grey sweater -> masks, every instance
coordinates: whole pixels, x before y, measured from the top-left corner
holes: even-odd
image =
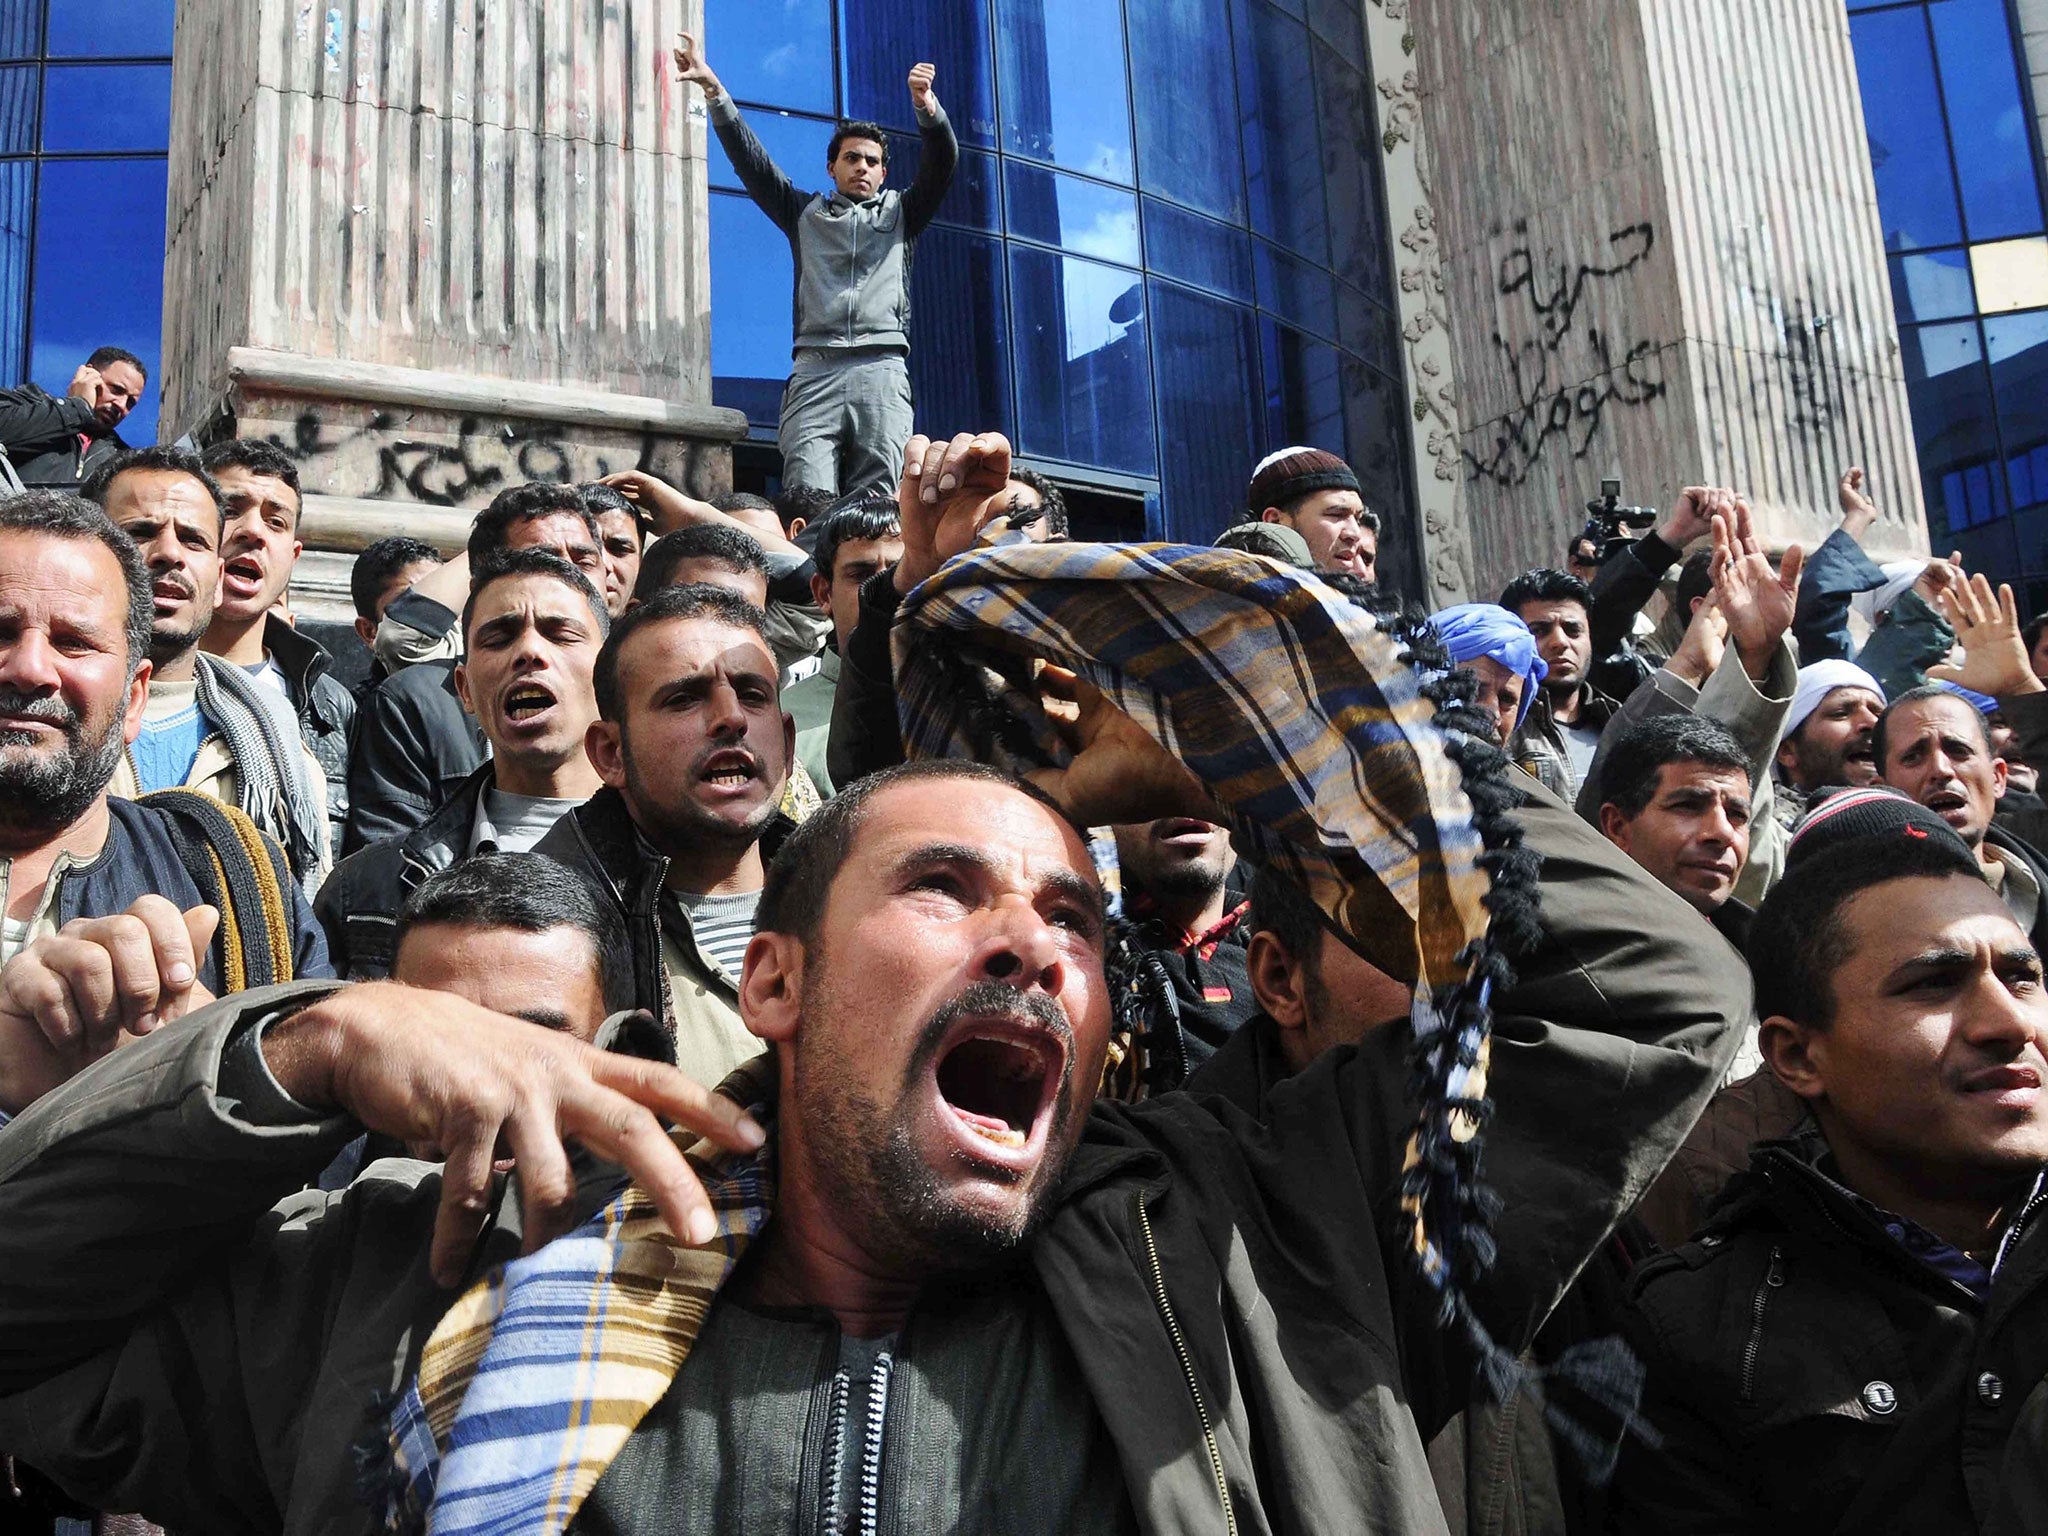
[[[793,335],[795,349],[879,348],[907,352],[909,346],[911,262],[915,239],[933,219],[947,191],[958,157],[957,141],[942,107],[918,115],[923,154],[917,175],[906,192],[889,189],[856,204],[834,191],[816,194],[800,191],[772,160],[727,94],[710,102],[710,120],[750,197],[789,238],[794,261]]]

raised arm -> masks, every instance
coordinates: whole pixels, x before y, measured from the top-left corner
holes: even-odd
[[[706,60],[703,49],[690,34],[682,33],[673,54],[678,82],[695,85],[704,92],[712,125],[750,198],[787,234],[794,238],[797,221],[809,199],[774,162],[745,121]]]
[[[76,372],[68,393],[62,400],[26,390],[0,390],[0,446],[10,449],[39,445],[68,434],[90,431],[97,424],[93,403],[99,382],[98,371],[83,365]]]
[[[958,162],[958,145],[956,136],[933,88],[935,66],[921,62],[913,67],[908,82],[921,139],[921,155],[918,173],[904,196],[903,210],[908,232],[913,238],[932,221],[943,201]]]
[[[1634,619],[1653,594],[1667,570],[1681,558],[1688,544],[1708,533],[1711,513],[1733,497],[1727,492],[1705,487],[1686,487],[1671,510],[1653,531],[1623,550],[1603,566],[1593,585],[1593,604],[1588,623],[1595,657],[1611,655],[1628,636]]]

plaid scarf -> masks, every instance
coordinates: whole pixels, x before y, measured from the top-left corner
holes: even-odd
[[[201,652],[195,677],[195,699],[201,711],[218,728],[235,766],[240,809],[283,849],[309,900],[324,878],[328,831],[308,783],[306,760],[297,720],[283,702],[271,697],[237,665]]]
[[[775,1183],[772,1137],[762,1152],[740,1157],[699,1141],[685,1153],[709,1194],[720,1230],[710,1246],[689,1248],[665,1228],[650,1199],[630,1186],[581,1229],[495,1271],[461,1296],[436,1326],[423,1350],[418,1373],[397,1404],[368,1480],[375,1485],[387,1530],[450,1536],[521,1535],[562,1532],[646,1413],[662,1398],[688,1355],[716,1295],[771,1213]],[[768,1108],[755,1104],[752,1112],[767,1124]]]

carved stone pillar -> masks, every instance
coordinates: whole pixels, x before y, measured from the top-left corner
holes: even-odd
[[[664,59],[675,32],[700,27],[698,0],[184,0],[177,14],[165,299],[162,435],[272,437],[297,458],[307,494],[307,543],[347,551],[380,531],[415,531],[447,542],[467,521],[427,508],[474,508],[521,478],[577,479],[643,466],[707,493],[730,486],[729,443],[746,431],[740,414],[711,407],[704,128],[681,104]],[[327,587],[335,571],[310,558],[301,571]]]
[[[1884,516],[1866,543],[1881,555],[1926,551],[1927,537],[1901,360],[1845,12],[1837,0],[1374,0],[1367,9],[1410,8],[1421,128],[1428,133],[1431,197],[1457,385],[1456,452],[1482,596],[1529,563],[1559,563],[1603,477],[1621,475],[1628,501],[1664,507],[1685,483],[1724,483],[1747,493],[1769,537],[1812,544],[1836,524],[1834,485],[1843,468],[1864,465]]]

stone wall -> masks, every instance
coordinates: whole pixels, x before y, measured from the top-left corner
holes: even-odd
[[[1834,523],[1834,481],[1849,464],[1865,465],[1887,516],[1869,542],[1883,552],[1926,549],[1924,517],[1855,74],[1842,0],[1412,0],[1421,121],[1430,138],[1434,205],[1455,365],[1464,505],[1483,591],[1535,558],[1558,560],[1603,478],[1619,474],[1629,501],[1664,507],[1686,482],[1728,483],[1747,494],[1774,539],[1814,542]]]

